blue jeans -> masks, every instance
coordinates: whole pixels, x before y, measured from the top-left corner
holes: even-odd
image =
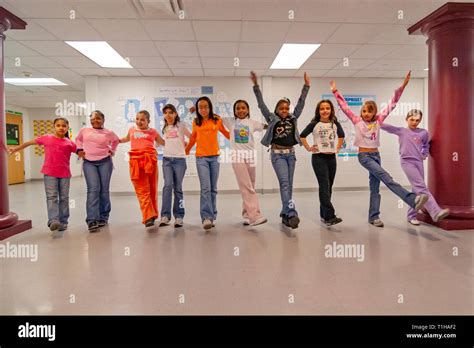
[[[379,152],[362,152],[358,154],[358,159],[361,165],[369,171],[370,200],[369,209],[369,221],[379,219],[380,211],[380,205],[381,197],[379,192],[380,180],[394,193],[412,208],[415,206],[415,202],[416,194],[405,189],[399,184],[393,180],[389,173],[384,170],[381,166],[381,160]]]
[[[185,212],[182,185],[183,180],[187,167],[186,162],[186,158],[172,157],[163,157],[163,162],[162,166],[163,170],[164,184],[162,195],[162,201],[161,216],[171,218],[172,195],[174,191],[173,217],[177,218],[184,218]]]
[[[46,196],[47,207],[48,213],[48,227],[54,221],[58,221],[62,224],[67,224],[69,216],[69,196],[70,178],[59,178],[51,176],[44,175],[44,180]]]
[[[108,221],[111,208],[110,196],[109,191],[111,177],[113,169],[113,163],[111,157],[107,157],[97,161],[92,161],[84,160],[83,165],[83,170],[87,187],[87,191],[86,210],[87,214],[86,221],[88,224],[95,221]]]
[[[208,219],[212,221],[216,220],[217,214],[216,200],[217,192],[217,184],[219,173],[219,156],[203,156],[201,157],[196,157],[196,165],[200,183],[200,212],[201,220]]]
[[[294,153],[289,153],[285,154],[275,153],[272,150],[271,155],[271,161],[279,182],[282,207],[280,214],[280,217],[286,216],[287,217],[298,216],[297,212],[295,208],[295,204],[292,198],[293,182],[294,173],[295,169],[296,157]]]

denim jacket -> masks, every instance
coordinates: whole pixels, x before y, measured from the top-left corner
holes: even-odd
[[[268,107],[264,103],[261,91],[258,85],[253,87],[254,92],[257,99],[259,109],[260,109],[268,125],[266,132],[261,141],[263,145],[268,147],[271,143],[273,139],[274,130],[276,123],[282,119],[274,113],[269,111]],[[295,139],[298,144],[302,145],[300,138],[299,132],[297,128],[297,119],[301,114],[303,110],[305,104],[305,100],[309,90],[310,86],[304,84],[300,97],[296,106],[293,113],[287,117],[293,124],[295,128]]]

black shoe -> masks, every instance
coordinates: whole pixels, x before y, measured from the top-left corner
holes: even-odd
[[[328,220],[327,220],[323,222],[327,225],[325,226],[331,226],[339,223],[343,221],[342,219],[336,216]]]
[[[98,228],[103,227],[108,225],[108,222],[107,221],[101,220],[102,221],[98,221],[98,225],[100,227]]]
[[[151,218],[145,221],[145,227],[150,227],[154,226],[155,220],[155,218]]]
[[[288,226],[292,228],[292,229],[296,229],[297,228],[300,221],[299,217],[297,216],[293,216],[288,219]]]
[[[281,223],[286,226],[290,227],[289,224],[288,217],[285,215],[282,216],[282,221]]]
[[[100,228],[99,223],[97,221],[93,221],[93,222],[88,223],[88,228],[89,232],[94,233],[92,232],[97,232]]]

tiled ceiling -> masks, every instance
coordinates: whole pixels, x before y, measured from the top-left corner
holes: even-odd
[[[50,107],[62,99],[82,101],[84,94],[84,77],[89,75],[106,76],[247,76],[252,68],[261,75],[276,76],[302,76],[304,70],[317,77],[401,77],[411,68],[413,77],[425,77],[428,57],[425,39],[421,36],[409,36],[406,28],[444,4],[444,0],[221,0],[182,0],[186,18],[180,19],[177,15],[165,14],[142,18],[131,4],[140,0],[0,0],[1,5],[29,23],[26,30],[11,30],[6,33],[5,50],[5,77],[21,77],[26,71],[34,77],[55,77],[69,86],[59,87],[20,88],[7,85],[6,90],[7,103],[29,107]],[[134,69],[104,69],[65,44],[64,40],[105,40],[123,56],[128,57]],[[322,45],[299,70],[268,70],[283,42],[302,43],[321,43]],[[177,0],[156,0],[164,5]],[[349,66],[343,65],[343,58],[349,58]],[[239,58],[239,67],[234,66],[236,56]],[[16,66],[18,57],[21,61],[21,67]],[[403,11],[403,18],[399,19],[399,11]],[[290,10],[295,18],[289,20]],[[71,19],[72,10],[76,18]]]

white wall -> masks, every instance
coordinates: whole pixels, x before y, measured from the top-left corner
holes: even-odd
[[[210,99],[224,98],[232,104],[237,98],[249,101],[252,119],[263,120],[257,105],[250,80],[243,77],[222,78],[214,77],[162,77],[158,78],[114,77],[100,77],[85,86],[96,89],[90,94],[97,99],[87,101],[96,103],[97,108],[106,114],[106,126],[121,136],[125,135],[128,127],[123,125],[123,104],[120,100],[131,98],[143,99],[140,108],[149,110],[154,119],[153,97],[159,97],[158,87],[180,86],[187,87],[214,86],[214,97]],[[376,94],[378,105],[388,102],[392,96],[394,89],[402,83],[402,79],[338,78],[337,83],[341,92],[347,94]],[[303,78],[276,78],[266,77],[262,87],[265,101],[272,111],[277,100],[285,95],[295,104],[303,85]],[[335,183],[335,188],[349,188],[360,187],[364,188],[368,186],[368,174],[359,164],[356,157],[350,157],[348,161],[338,160],[338,171]],[[406,89],[400,101],[400,106],[393,111],[387,122],[396,125],[405,125],[405,115],[408,107],[417,103],[423,108],[424,102],[424,79],[412,79]],[[403,185],[407,186],[408,182],[399,165],[397,137],[382,131],[380,149],[384,167]],[[297,147],[297,164],[294,183],[296,189],[317,188],[317,182],[311,166],[310,154],[301,147]],[[257,189],[272,190],[278,189],[278,183],[269,160],[269,154],[260,143],[257,147],[258,156],[257,177]],[[315,107],[322,94],[329,94],[329,78],[314,78],[303,113],[298,123],[300,132],[313,116]],[[120,149],[114,161],[115,167],[111,188],[111,192],[133,192],[129,177],[128,165],[122,153],[127,152],[129,145],[120,145]],[[238,189],[230,164],[222,164],[218,187],[222,191]],[[186,177],[184,181],[184,190],[195,191],[199,189],[198,177]],[[162,183],[160,167],[160,188]]]

